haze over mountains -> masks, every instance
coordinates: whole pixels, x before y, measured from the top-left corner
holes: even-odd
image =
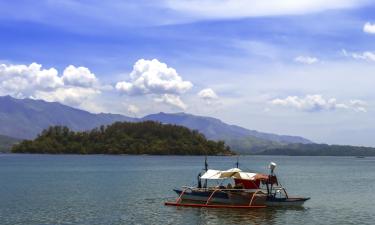
[[[9,152],[9,151],[14,144],[19,142],[20,141],[22,140],[18,139],[2,135],[0,135],[0,153],[5,152]]]
[[[44,129],[52,125],[64,125],[74,130],[88,130],[103,125],[111,124],[115,121],[132,121],[136,119],[116,114],[94,114],[67,106],[56,102],[47,102],[42,100],[24,99],[16,99],[9,96],[0,97],[0,134],[22,139],[31,139],[33,138]]]
[[[44,129],[52,125],[63,125],[77,131],[87,130],[92,129],[101,125],[107,125],[117,121],[129,121],[133,122],[149,120],[158,121],[162,123],[175,124],[185,126],[191,129],[197,130],[204,134],[208,139],[217,140],[224,140],[234,148],[246,150],[260,148],[267,146],[271,146],[295,143],[312,143],[311,141],[301,137],[295,136],[281,135],[259,132],[254,130],[250,130],[234,125],[229,125],[217,119],[210,117],[197,116],[184,113],[177,113],[173,114],[165,113],[161,113],[148,115],[142,118],[133,118],[122,115],[105,113],[95,114],[91,113],[54,102],[47,102],[42,100],[24,99],[16,99],[9,96],[2,96],[0,99],[0,134],[19,139],[31,139],[35,137]]]

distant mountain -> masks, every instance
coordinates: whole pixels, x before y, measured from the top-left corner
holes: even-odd
[[[42,100],[24,99],[16,99],[9,96],[0,97],[0,134],[21,139],[30,139],[34,138],[43,130],[50,126],[61,125],[66,126],[73,130],[78,131],[89,130],[102,125],[108,125],[118,121],[124,121],[131,122],[152,120],[163,123],[181,125],[200,132],[204,134],[208,139],[215,140],[223,140],[235,150],[242,153],[252,153],[261,151],[269,147],[279,147],[286,144],[297,143],[302,143],[306,144],[312,142],[304,138],[296,136],[280,135],[260,132],[243,128],[239,126],[227,124],[216,118],[199,116],[183,113],[162,113],[152,114],[139,119],[116,114],[108,114],[104,113],[96,114],[74,108],[55,102],[47,102]]]
[[[227,124],[215,118],[199,116],[183,113],[161,113],[153,114],[140,118],[133,118],[117,114],[108,114],[104,113],[96,114],[74,108],[55,102],[48,102],[40,100],[26,99],[16,99],[9,96],[0,97],[0,152],[7,152],[13,144],[20,142],[20,139],[34,139],[42,130],[52,126],[61,125],[66,126],[75,131],[91,130],[102,125],[108,125],[118,121],[137,122],[150,120],[168,124],[172,124],[184,126],[204,134],[208,139],[215,140],[223,140],[230,146],[233,151],[242,154],[298,155],[340,155],[375,156],[375,148],[371,148],[350,146],[315,144],[304,138],[296,136],[280,135],[255,131],[246,129],[239,126]]]
[[[9,152],[12,146],[17,143],[21,141],[22,140],[10,137],[4,135],[0,135],[0,153],[7,152]]]
[[[47,102],[42,100],[24,99],[16,99],[9,96],[4,96],[0,98],[0,134],[22,139],[29,139],[33,138],[44,129],[53,125],[64,125],[74,130],[88,130],[103,125],[107,125],[117,121],[133,121],[136,119],[116,114],[107,114],[103,113],[99,114],[95,114],[74,108],[55,102]]]
[[[265,133],[246,129],[239,126],[227,124],[216,118],[199,116],[184,113],[180,113],[170,114],[161,112],[157,114],[152,114],[144,117],[143,120],[149,120],[158,121],[163,123],[174,124],[185,126],[191,129],[197,130],[205,134],[207,138],[215,140],[235,140],[239,141],[248,139],[249,137],[253,138],[260,139],[267,141],[281,143],[302,143],[306,144],[309,143],[313,143],[309,140],[298,136],[280,135],[269,133]]]

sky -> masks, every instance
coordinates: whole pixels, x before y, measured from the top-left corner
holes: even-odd
[[[153,0],[106,1],[92,0],[41,0],[37,1],[15,0],[11,1],[0,1],[0,95],[10,95],[17,98],[31,98],[57,102],[92,112],[118,113],[138,117],[157,112],[182,112],[219,118],[224,122],[259,131],[302,136],[318,143],[375,146],[375,5],[375,1],[361,0],[236,0]]]

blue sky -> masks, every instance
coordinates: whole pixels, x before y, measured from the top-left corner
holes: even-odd
[[[109,112],[137,116],[163,111],[168,112],[182,112],[217,117],[226,122],[262,131],[303,136],[317,142],[375,146],[375,113],[374,109],[375,61],[375,3],[364,0],[348,0],[316,1],[300,0],[277,1],[244,0],[232,1],[225,0],[137,1],[52,1],[42,0],[37,2],[23,1],[0,1],[0,94],[23,98],[35,98],[59,102],[94,112]]]

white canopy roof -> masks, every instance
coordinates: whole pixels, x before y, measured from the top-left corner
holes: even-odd
[[[233,168],[228,170],[223,171],[217,170],[209,170],[200,177],[203,179],[218,179],[237,178],[242,179],[253,180],[255,179],[256,173],[254,173],[244,172],[237,168]]]

